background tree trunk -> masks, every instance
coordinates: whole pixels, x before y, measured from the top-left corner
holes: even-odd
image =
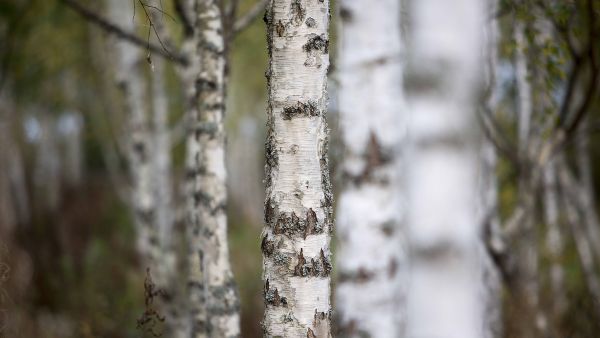
[[[266,152],[266,178],[265,227],[262,235],[264,298],[266,306],[263,324],[265,337],[330,337],[331,308],[330,301],[330,234],[332,230],[332,195],[327,158],[328,132],[325,118],[327,98],[326,90],[329,61],[329,1],[272,0],[265,15],[270,60],[267,72],[269,92]]]
[[[118,39],[115,43],[116,50],[115,54],[116,74],[118,85],[121,90],[124,101],[123,110],[127,116],[127,127],[124,131],[127,136],[127,157],[132,185],[131,203],[133,209],[138,241],[138,249],[144,259],[146,267],[154,268],[154,262],[159,253],[157,233],[153,224],[155,208],[155,199],[152,182],[152,172],[151,145],[147,117],[147,108],[144,101],[146,91],[142,71],[142,60],[139,47]],[[120,0],[109,0],[109,15],[118,24],[129,31],[135,31],[136,27],[133,15],[134,11],[134,3]]]
[[[481,337],[483,328],[480,270],[480,223],[476,215],[477,197],[476,181],[478,165],[478,150],[479,134],[475,121],[475,108],[477,104],[477,89],[480,82],[482,39],[481,28],[484,18],[482,3],[476,0],[467,0],[451,2],[440,0],[411,1],[410,14],[412,44],[408,49],[411,53],[407,79],[411,115],[409,148],[405,162],[407,181],[407,227],[411,250],[410,284],[407,299],[407,337]]]
[[[200,306],[206,306],[206,321],[204,328],[198,320],[192,326],[192,336],[197,337],[238,337],[240,333],[239,300],[229,261],[227,237],[225,145],[224,119],[225,105],[224,99],[225,89],[225,42],[223,34],[223,20],[218,1],[212,0],[196,0],[195,7],[196,60],[198,67],[194,77],[196,107],[191,130],[189,155],[193,161],[194,176],[193,205],[194,210],[191,235],[193,257],[191,262],[192,275],[198,284],[192,300],[192,312]],[[204,292],[205,302],[203,302],[202,292]],[[198,267],[204,270],[198,271]]]
[[[400,31],[401,1],[392,0],[380,1],[375,5],[369,0],[346,0],[340,2],[340,45],[338,58],[340,122],[344,146],[343,172],[344,186],[340,196],[337,219],[339,242],[338,258],[339,282],[336,292],[336,303],[340,317],[341,333],[344,337],[399,337],[405,315],[404,302],[405,286],[401,277],[405,276],[406,254],[401,225],[403,211],[400,200],[401,183],[399,179],[400,145],[404,138],[406,111],[402,85],[403,49]]]

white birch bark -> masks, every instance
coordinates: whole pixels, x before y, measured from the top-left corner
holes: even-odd
[[[263,323],[264,337],[330,337],[331,314],[330,295],[330,234],[332,230],[332,194],[329,176],[327,151],[328,143],[328,131],[325,118],[327,98],[326,90],[329,61],[329,0],[324,0],[272,0],[265,16],[270,61],[267,75],[269,87],[268,120],[268,133],[266,145],[266,179],[265,226],[262,237],[264,294],[266,308]]]
[[[190,236],[192,253],[190,257],[192,303],[191,308],[193,318],[192,337],[240,337],[239,301],[229,261],[227,238],[226,192],[225,143],[224,119],[225,69],[225,43],[223,33],[223,21],[218,1],[214,0],[197,0],[194,5],[195,21],[196,54],[192,63],[198,66],[194,75],[195,101],[196,107],[193,111],[190,145],[188,155],[193,166],[192,225]]]
[[[475,0],[448,1],[440,0],[414,0],[409,9],[412,30],[407,85],[411,116],[409,124],[409,140],[406,160],[407,228],[410,251],[409,291],[407,297],[407,324],[405,337],[448,337],[473,338],[482,336],[484,304],[481,299],[480,224],[476,212],[478,194],[476,183],[478,164],[478,149],[479,133],[474,115],[477,104],[477,90],[480,83],[479,75],[482,70],[480,59],[483,39],[481,27],[484,23],[482,2]]]
[[[144,265],[154,271],[156,259],[160,256],[157,233],[154,226],[155,198],[152,182],[153,178],[152,171],[151,143],[147,113],[147,108],[144,101],[144,96],[146,92],[142,70],[142,60],[140,48],[122,40],[116,40],[115,45],[115,65],[117,83],[123,95],[124,105],[124,112],[127,117],[127,125],[124,131],[127,138],[127,158],[132,185],[131,202],[137,234],[137,247],[143,258]],[[134,19],[134,4],[128,1],[118,0],[109,0],[108,5],[109,16],[121,27],[130,31],[135,31],[136,27]]]
[[[514,37],[516,45],[515,58],[515,69],[518,92],[518,110],[517,124],[518,134],[518,141],[520,156],[524,157],[528,156],[528,151],[532,114],[532,100],[531,96],[532,92],[529,77],[528,64],[526,54],[527,45],[525,39],[525,28],[523,23],[517,20],[514,27]]]
[[[380,1],[375,4],[368,0],[345,0],[340,2],[340,45],[338,57],[340,123],[344,148],[342,171],[344,179],[344,187],[340,196],[337,219],[339,243],[338,265],[339,269],[339,282],[336,292],[336,302],[340,320],[341,334],[345,337],[399,337],[404,317],[404,287],[402,283],[406,261],[406,249],[402,239],[401,221],[403,212],[400,206],[399,151],[406,126],[403,122],[406,112],[402,84],[403,58],[402,38],[400,32],[401,1],[391,0]]]

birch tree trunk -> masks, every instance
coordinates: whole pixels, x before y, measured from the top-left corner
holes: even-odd
[[[344,187],[340,196],[337,219],[339,242],[339,282],[336,292],[336,303],[339,309],[341,330],[344,337],[399,337],[404,317],[404,287],[401,276],[405,276],[406,250],[401,234],[402,207],[400,208],[399,151],[405,128],[403,121],[406,113],[402,86],[403,50],[400,29],[400,1],[392,0],[379,1],[375,6],[370,0],[345,0],[340,2],[340,46],[338,59],[340,92],[339,98],[340,122],[345,150],[343,164]]]
[[[326,88],[329,63],[329,1],[272,0],[265,16],[270,61],[267,73],[269,92],[266,152],[266,179],[265,226],[262,236],[264,299],[266,307],[263,323],[265,337],[330,337],[331,310],[330,299],[330,234],[332,230],[332,194],[329,176],[327,151],[328,145],[328,131],[325,118],[327,101]]]
[[[563,268],[560,262],[563,252],[564,243],[563,242],[563,234],[560,228],[560,221],[558,193],[557,189],[558,187],[556,167],[557,159],[553,159],[545,166],[543,176],[544,197],[543,201],[545,222],[547,227],[546,232],[545,244],[549,255],[550,265],[550,282],[553,298],[553,311],[555,318],[559,318],[563,314],[567,307],[567,300],[565,297],[564,272]]]
[[[40,134],[36,144],[36,159],[34,173],[34,182],[39,195],[41,198],[39,201],[45,210],[53,213],[57,211],[60,205],[61,195],[60,173],[61,169],[61,165],[57,142],[55,123],[53,116],[49,114],[39,114],[37,118],[40,128]]]
[[[225,61],[225,43],[223,33],[223,22],[218,0],[197,0],[194,5],[195,14],[196,58],[192,63],[197,65],[197,71],[194,75],[196,109],[191,110],[193,125],[190,136],[189,163],[193,165],[193,208],[191,238],[192,253],[190,262],[192,289],[192,315],[195,319],[192,328],[192,337],[238,337],[240,333],[239,300],[230,265],[227,238],[225,144],[224,120]]]
[[[469,338],[481,337],[483,324],[482,312],[484,305],[480,297],[481,282],[480,225],[477,215],[477,189],[478,151],[479,133],[474,115],[478,100],[477,89],[480,83],[482,39],[481,29],[484,19],[482,3],[476,0],[447,1],[441,0],[420,0],[410,2],[411,44],[407,81],[411,115],[409,126],[409,139],[406,162],[407,230],[410,243],[410,280],[407,298],[407,337],[452,337]]]
[[[148,266],[155,268],[152,263],[159,253],[157,234],[153,225],[153,213],[155,209],[155,199],[152,182],[152,171],[151,148],[144,98],[145,89],[141,66],[142,59],[139,48],[125,41],[119,40],[114,42],[116,47],[115,58],[117,83],[122,92],[124,101],[124,111],[127,116],[127,123],[126,134],[128,138],[127,157],[133,187],[131,202],[134,212],[134,220],[136,225],[138,249]],[[120,0],[109,0],[108,7],[110,17],[123,28],[129,31],[136,31],[135,22],[133,18],[134,8],[132,2]]]
[[[481,196],[479,200],[479,215],[483,228],[483,237],[481,241],[482,273],[483,282],[481,291],[484,304],[484,314],[482,336],[487,338],[502,337],[502,283],[499,270],[489,252],[487,245],[497,248],[500,244],[500,217],[498,207],[498,182],[496,176],[497,160],[497,151],[492,141],[486,137],[481,140],[481,155],[479,183]],[[484,103],[484,109],[493,114],[497,109],[500,98],[496,84],[496,71],[498,67],[498,51],[499,31],[497,19],[492,19],[486,26],[486,38],[484,48],[484,53],[487,63],[485,71],[488,95]],[[496,0],[490,0],[486,13],[496,13],[498,5]]]
[[[84,153],[82,149],[83,143],[82,137],[83,123],[83,118],[79,112],[70,112],[62,115],[59,118],[58,126],[64,149],[64,171],[63,169],[64,180],[68,187],[73,188],[79,186],[83,180],[83,171]]]

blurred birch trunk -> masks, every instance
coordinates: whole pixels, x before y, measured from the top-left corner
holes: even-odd
[[[340,123],[344,148],[342,169],[344,182],[339,201],[337,219],[339,243],[338,259],[339,273],[339,282],[336,293],[336,302],[340,316],[341,333],[345,337],[399,337],[405,317],[404,301],[405,286],[401,277],[406,275],[406,247],[402,240],[402,210],[400,200],[401,183],[399,177],[400,147],[404,138],[406,111],[402,85],[403,59],[403,49],[400,31],[401,1],[391,0],[381,1],[375,6],[370,0],[345,0],[340,2],[340,45],[338,57]]]
[[[451,2],[440,0],[411,1],[409,12],[412,32],[407,80],[411,117],[409,124],[409,140],[405,163],[407,200],[407,228],[410,245],[410,280],[407,298],[407,337],[448,337],[473,338],[482,336],[484,302],[480,296],[481,284],[480,223],[477,216],[477,195],[478,145],[480,137],[475,118],[482,67],[481,52],[483,45],[482,27],[485,19],[482,3],[476,0],[465,0]]]
[[[192,58],[184,76],[188,94],[190,128],[188,138],[187,160],[189,185],[187,189],[190,222],[188,235],[190,243],[189,262],[190,312],[193,321],[191,327],[192,337],[240,337],[239,299],[229,260],[229,252],[227,238],[225,144],[224,117],[225,109],[225,70],[226,64],[223,19],[219,2],[215,0],[195,0],[193,4],[193,42],[184,47]]]

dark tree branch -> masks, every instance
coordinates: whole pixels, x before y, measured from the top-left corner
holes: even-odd
[[[186,65],[188,60],[182,55],[170,52],[163,47],[155,45],[139,37],[132,33],[126,31],[94,12],[84,7],[74,0],[61,0],[64,4],[73,10],[86,20],[93,23],[107,32],[116,36],[121,39],[125,40],[138,46],[147,48],[151,52],[157,54],[166,59],[182,65]]]
[[[237,34],[245,29],[254,22],[253,21],[263,13],[269,0],[259,0],[249,11],[242,16],[237,19],[233,25],[233,36],[237,35]]]
[[[189,36],[193,35],[193,22],[190,18],[187,13],[186,6],[182,2],[187,0],[174,0],[174,7],[176,12],[182,23],[185,36]]]

